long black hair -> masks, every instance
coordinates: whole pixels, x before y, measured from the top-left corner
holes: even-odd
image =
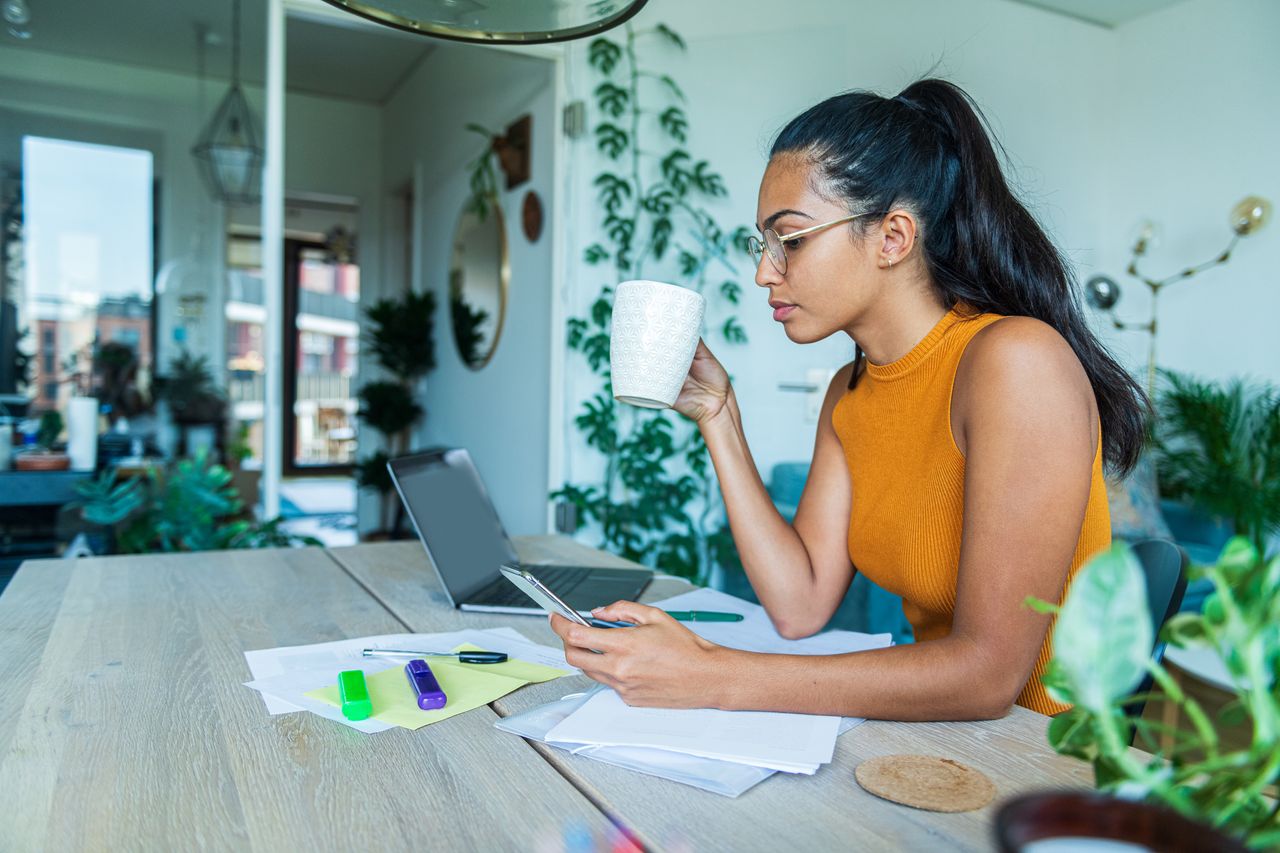
[[[790,121],[775,140],[770,157],[790,153],[805,156],[819,171],[822,189],[847,203],[851,212],[889,210],[906,205],[919,218],[923,256],[930,276],[948,309],[963,301],[979,312],[1034,317],[1052,326],[1066,339],[1085,368],[1099,407],[1105,460],[1120,475],[1132,469],[1142,449],[1149,403],[1137,382],[1118,364],[1085,323],[1074,278],[1066,260],[1006,182],[984,117],[972,98],[958,86],[940,79],[923,79],[891,99],[860,90],[831,97]],[[849,227],[869,227],[864,220]]]

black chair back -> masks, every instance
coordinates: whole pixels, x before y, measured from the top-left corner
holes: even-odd
[[[1151,539],[1135,543],[1131,548],[1143,571],[1147,593],[1147,603],[1152,625],[1156,633],[1153,655],[1157,662],[1162,661],[1165,645],[1159,638],[1159,633],[1165,622],[1179,610],[1186,590],[1189,559],[1186,553],[1172,541],[1164,539]],[[1146,703],[1139,701],[1125,706],[1126,713],[1133,718],[1141,717]],[[1137,692],[1145,694],[1152,689],[1153,679],[1148,675],[1142,681]]]

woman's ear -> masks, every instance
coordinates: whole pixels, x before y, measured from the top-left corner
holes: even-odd
[[[910,212],[902,209],[894,209],[882,221],[880,230],[881,242],[879,250],[878,265],[882,268],[890,268],[906,260],[914,248],[917,235],[917,221]]]

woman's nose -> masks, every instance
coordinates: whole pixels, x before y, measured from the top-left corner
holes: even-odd
[[[783,277],[778,272],[766,253],[762,253],[757,264],[754,280],[757,285],[763,287],[769,287],[781,283]]]

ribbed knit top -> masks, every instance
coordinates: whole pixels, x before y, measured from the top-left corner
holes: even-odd
[[[976,314],[951,309],[911,351],[893,363],[878,365],[867,361],[860,381],[835,404],[832,422],[842,444],[851,476],[853,503],[847,543],[853,565],[877,585],[903,598],[903,610],[919,643],[948,636],[955,607],[964,507],[965,461],[950,430],[950,403],[956,370],[967,345],[980,330],[1003,318],[995,314]],[[1110,545],[1110,522],[1099,440],[1085,516],[1062,594],[1081,565],[1092,555]],[[1052,652],[1050,634],[1044,641],[1033,673],[1017,700],[1019,704],[1047,715],[1068,709],[1050,698],[1040,681]]]

